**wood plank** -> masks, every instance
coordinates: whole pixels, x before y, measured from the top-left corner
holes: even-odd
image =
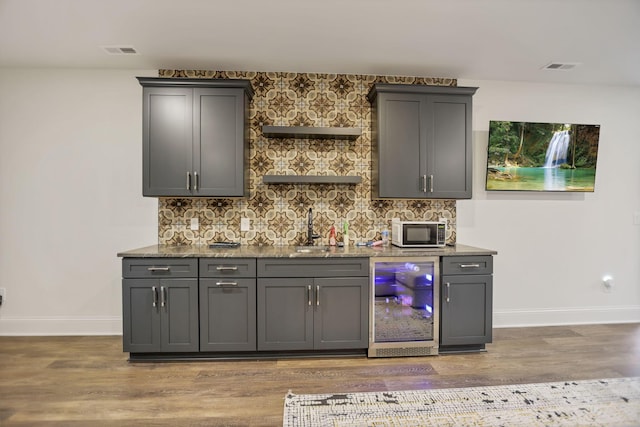
[[[275,126],[263,125],[262,130],[264,136],[278,138],[300,138],[323,139],[355,139],[362,134],[362,128],[342,127],[319,127],[297,126]]]
[[[296,393],[315,393],[426,389],[620,377],[640,376],[640,324],[620,324],[494,329],[494,343],[486,345],[488,352],[421,357],[369,359],[365,357],[263,360],[130,363],[122,349],[122,337],[0,337],[0,426],[165,426],[188,425],[227,426],[273,426],[282,424],[284,395],[290,390]]]
[[[361,183],[362,179],[360,176],[343,176],[311,175],[265,175],[263,178],[263,184],[357,184]]]

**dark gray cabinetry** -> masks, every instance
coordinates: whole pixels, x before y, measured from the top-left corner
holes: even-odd
[[[442,277],[440,335],[440,351],[473,350],[484,349],[486,343],[491,343],[492,337],[492,256],[462,256],[460,257],[441,257],[441,264]]]
[[[123,260],[123,351],[134,353],[177,352],[193,352],[199,350],[198,329],[198,293],[197,260],[193,259],[184,260],[145,258],[128,258]]]
[[[245,196],[248,179],[246,164],[248,156],[248,109],[252,93],[250,82],[245,80],[177,79],[138,77],[139,82],[143,87],[143,196],[202,197]]]
[[[375,84],[367,96],[373,105],[372,124],[373,151],[372,162],[373,196],[379,198],[446,198],[457,199],[472,198],[471,122],[472,114],[472,96],[478,88],[471,87],[454,87],[413,85]]]
[[[239,258],[228,259],[210,258],[200,259],[200,351],[256,351],[256,260],[252,258],[243,259]]]
[[[258,293],[257,300],[258,350],[364,349],[368,344],[368,259],[360,258],[324,259],[306,258],[297,260],[267,259],[258,259]]]

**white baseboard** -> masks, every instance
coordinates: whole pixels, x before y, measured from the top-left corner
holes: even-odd
[[[58,336],[81,335],[122,335],[122,319],[118,316],[103,316],[81,317],[62,316],[60,317],[0,317],[0,336]]]
[[[620,306],[618,307],[589,307],[575,308],[571,307],[547,309],[511,310],[494,310],[493,317],[493,324],[494,328],[513,327],[544,326],[580,324],[630,323],[635,323],[640,322],[640,306]]]

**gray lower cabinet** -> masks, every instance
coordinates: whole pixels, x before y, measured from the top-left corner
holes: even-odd
[[[137,78],[143,87],[143,196],[202,197],[245,196],[248,184],[248,109],[252,93],[250,82],[242,80]]]
[[[258,286],[257,300],[258,350],[306,350],[363,349],[368,347],[368,297],[369,293],[368,272],[368,260],[356,258],[330,259],[311,259],[307,258],[298,260],[258,259]]]
[[[199,350],[198,323],[198,290],[197,267],[195,260],[138,259],[124,259],[123,264],[123,351],[135,353],[176,352],[194,352]]]
[[[441,351],[452,350],[483,349],[485,344],[492,342],[492,256],[475,257],[471,256],[454,257],[441,257],[442,286],[441,297],[440,343]]]
[[[472,197],[472,163],[471,140],[472,96],[478,88],[390,84],[375,84],[367,95],[373,107],[372,124],[373,147],[372,164],[373,196],[379,198],[436,198],[463,199]]]
[[[200,260],[200,351],[228,351],[256,351],[256,259],[226,259],[206,258]]]

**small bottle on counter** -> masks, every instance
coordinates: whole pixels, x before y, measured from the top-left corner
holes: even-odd
[[[386,229],[385,229],[381,231],[381,234],[382,246],[386,247],[389,246],[390,241],[389,238],[389,231]]]
[[[344,221],[343,224],[343,243],[344,247],[350,246],[349,245],[349,225],[347,221]]]
[[[331,226],[330,232],[329,235],[329,245],[332,246],[336,246],[336,233],[335,226]]]

